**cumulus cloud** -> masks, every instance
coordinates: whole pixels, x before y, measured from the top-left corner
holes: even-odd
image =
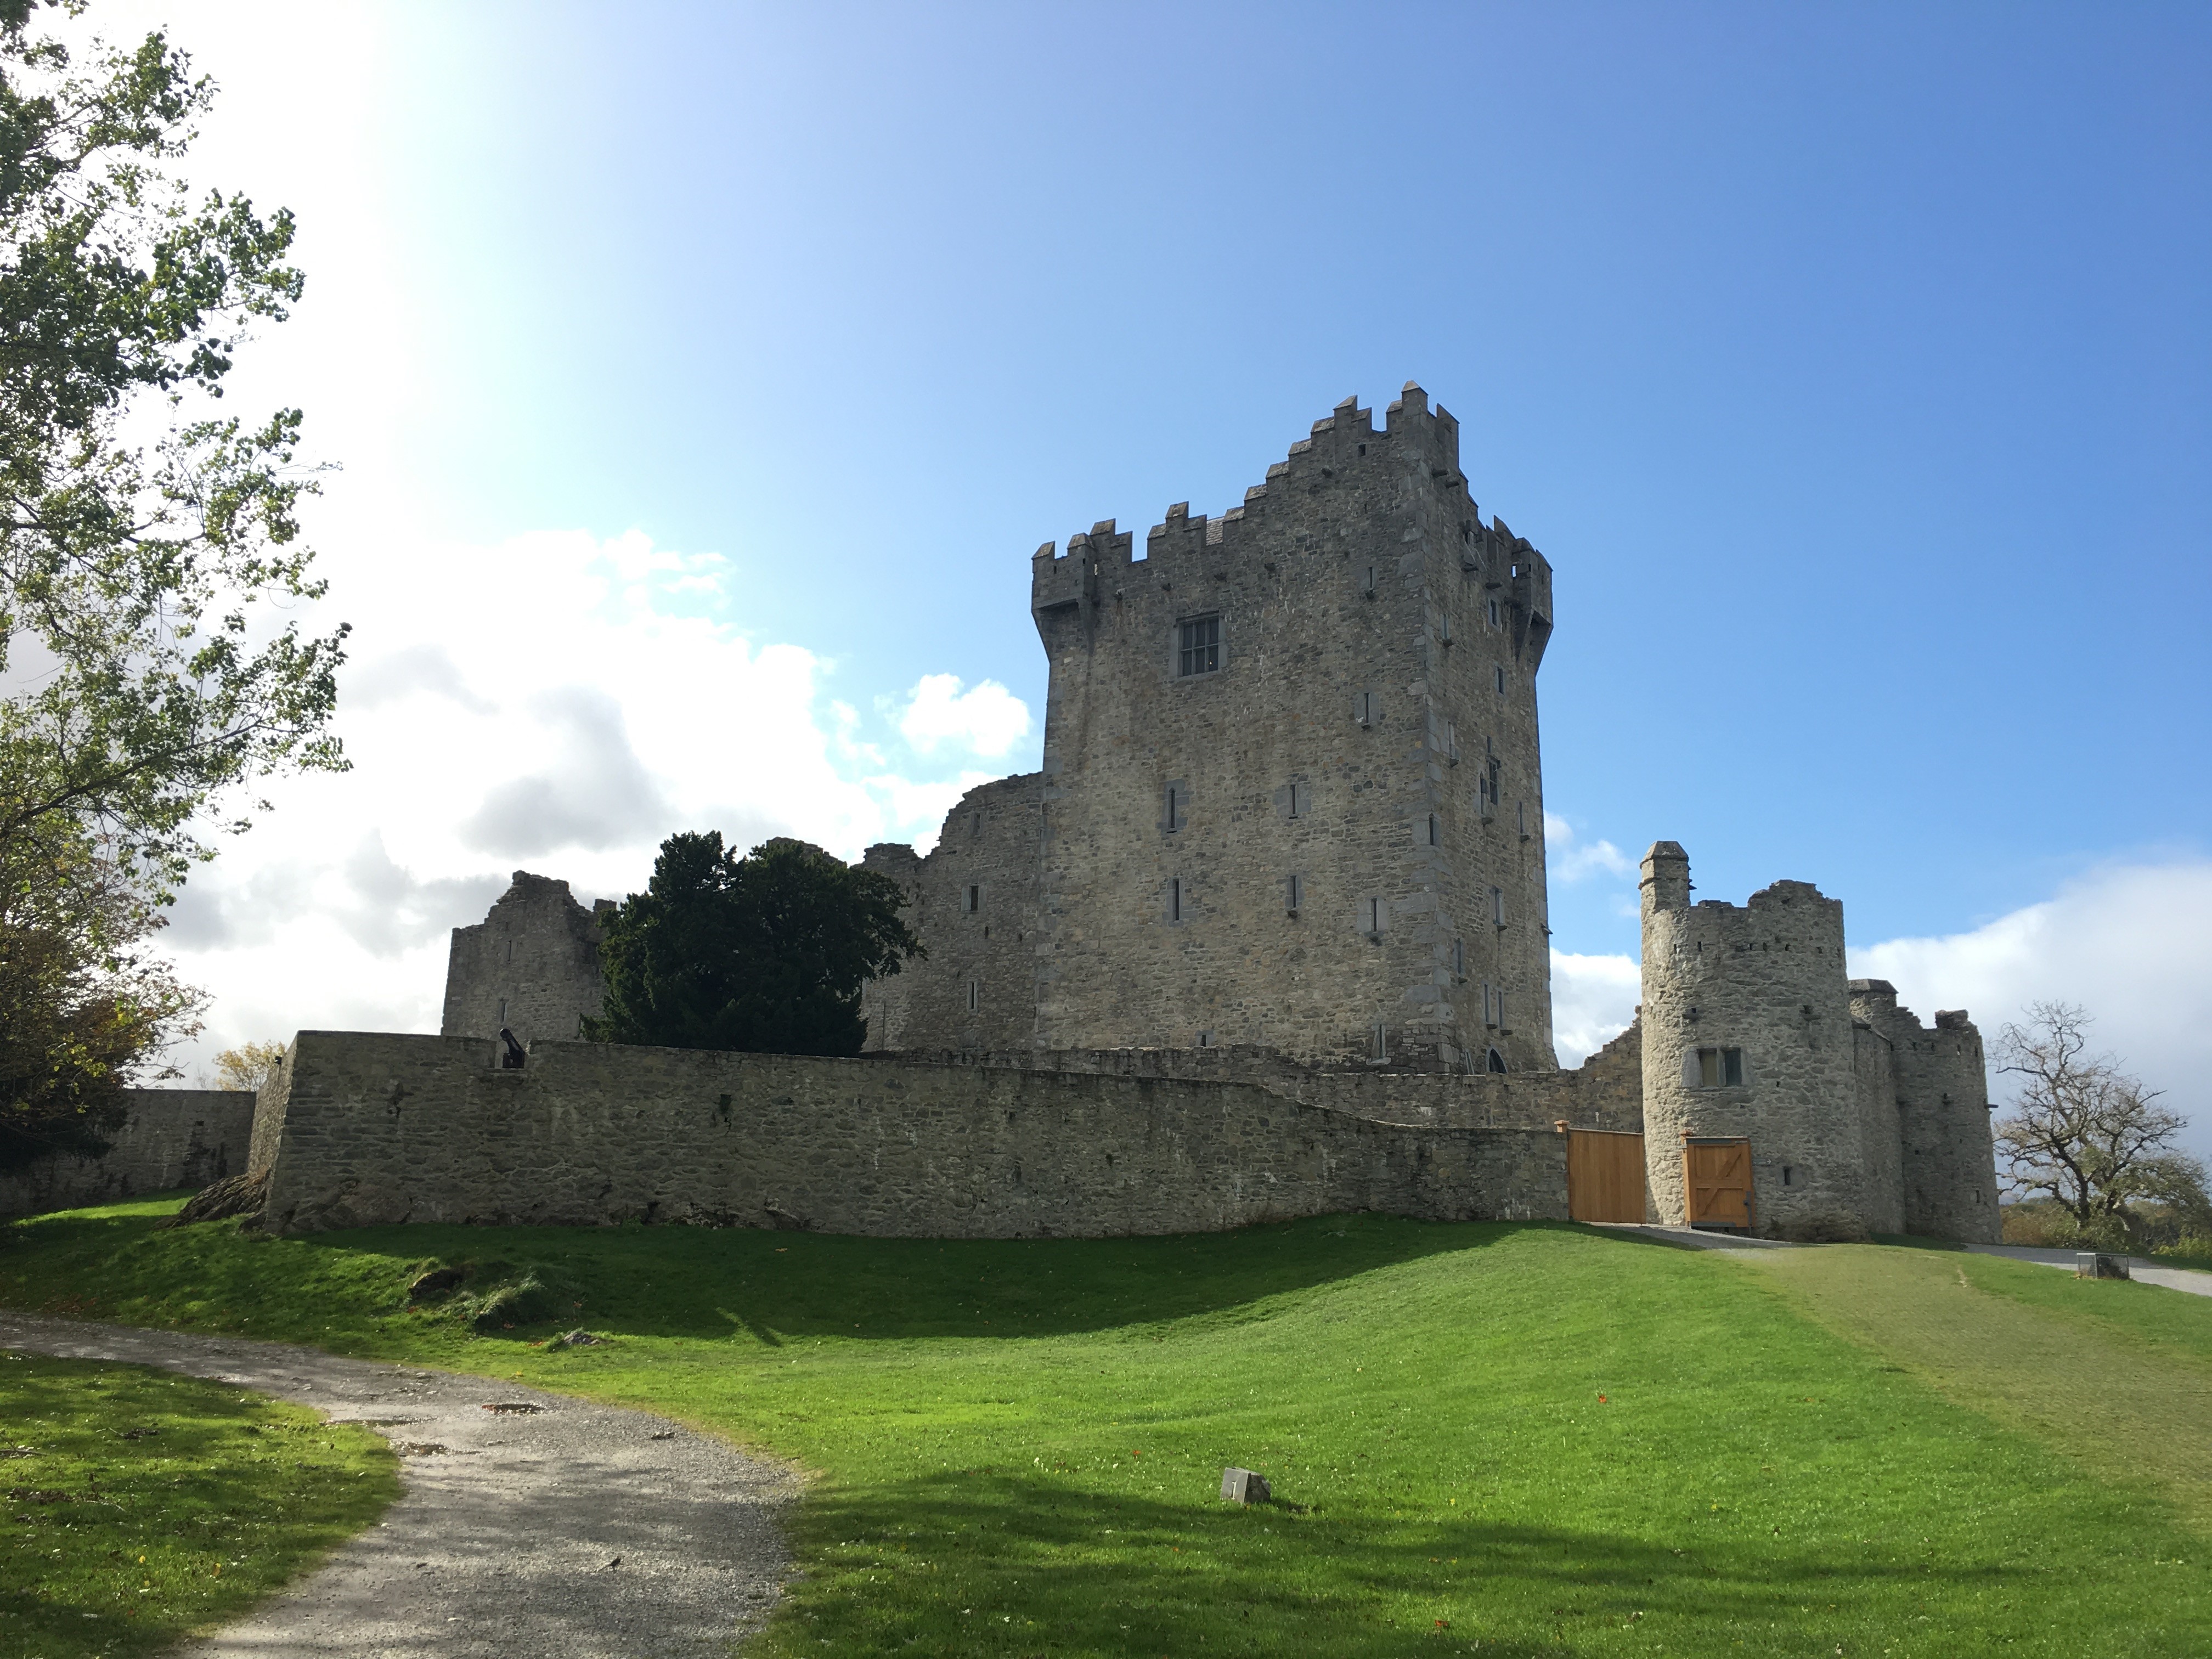
[[[2106,866],[2067,884],[2050,900],[2008,914],[1972,931],[1942,937],[1899,939],[1850,951],[1852,974],[1888,980],[1925,1020],[1939,1007],[1967,1009],[1987,1036],[2035,1000],[2060,1000],[2081,1004],[2096,1019],[2093,1037],[2192,1119],[2190,1144],[2199,1154],[2212,1155],[2212,1095],[2204,1080],[2212,1072],[2212,860]],[[2001,1099],[2009,1095],[2007,1079],[1992,1076],[1993,1093]]]
[[[909,692],[899,720],[899,732],[918,753],[928,755],[947,743],[983,757],[1004,757],[1030,732],[1031,719],[1026,704],[999,683],[987,679],[963,691],[963,681],[953,673],[926,674]]]
[[[1553,951],[1551,954],[1555,1049],[1561,1066],[1572,1068],[1628,1027],[1640,998],[1640,967],[1635,959],[1625,955],[1583,955]]]
[[[1600,872],[1622,878],[1636,875],[1638,866],[1608,840],[1582,842],[1568,820],[1547,811],[1543,815],[1548,877],[1556,883],[1574,884]]]
[[[342,672],[338,724],[352,771],[275,782],[276,811],[194,876],[164,938],[187,978],[216,995],[203,1051],[310,1027],[435,1030],[450,927],[478,920],[519,865],[568,879],[581,900],[642,887],[659,841],[678,829],[714,829],[741,848],[775,835],[796,835],[850,860],[873,841],[931,842],[960,793],[994,773],[886,763],[852,703],[823,695],[833,665],[802,647],[754,641],[727,617],[742,606],[721,559],[664,550],[638,532],[605,540],[580,532],[546,532],[478,547],[384,533],[326,551],[325,565],[364,653]],[[988,681],[967,690],[951,674],[924,677],[900,714],[957,753],[1001,754],[1028,726],[1021,702]]]

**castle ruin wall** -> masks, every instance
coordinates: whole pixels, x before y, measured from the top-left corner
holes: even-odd
[[[648,1048],[539,1041],[518,1071],[495,1066],[495,1044],[481,1039],[302,1031],[261,1107],[270,1180],[269,1224],[286,1232],[405,1222],[597,1224],[633,1220],[802,1228],[862,1235],[956,1237],[1088,1237],[1212,1231],[1306,1215],[1369,1210],[1432,1219],[1565,1218],[1565,1139],[1547,1131],[1496,1131],[1384,1123],[1297,1102],[1249,1085],[1193,1079]]]
[[[525,1043],[537,1037],[575,1039],[581,1018],[600,1013],[605,992],[598,953],[603,915],[615,907],[610,900],[588,911],[572,896],[568,882],[517,870],[509,889],[492,905],[483,922],[453,930],[441,1034],[493,1038],[504,1025]]]
[[[155,1193],[202,1186],[246,1169],[256,1097],[251,1091],[143,1088],[126,1091],[125,1116],[111,1135],[106,1153],[88,1158],[65,1152],[0,1173],[0,1218],[114,1203]]]

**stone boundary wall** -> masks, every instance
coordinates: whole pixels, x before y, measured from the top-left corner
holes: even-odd
[[[109,1152],[95,1158],[59,1154],[0,1175],[0,1218],[125,1201],[147,1194],[201,1186],[246,1169],[257,1097],[246,1091],[145,1088],[129,1091],[128,1115],[112,1137]]]
[[[1391,1124],[1290,1099],[1247,1083],[866,1059],[842,1060],[538,1042],[522,1070],[498,1070],[490,1041],[405,1035],[302,1031],[260,1103],[256,1166],[271,1170],[268,1224],[288,1233],[405,1222],[600,1224],[631,1220],[790,1228],[863,1235],[957,1237],[1093,1237],[1213,1231],[1315,1214],[1369,1210],[1436,1220],[1565,1218],[1565,1138],[1550,1132]]]
[[[1290,1100],[1381,1122],[1470,1129],[1551,1130],[1562,1119],[1573,1127],[1641,1132],[1643,1109],[1639,1026],[1632,1025],[1577,1069],[1497,1073],[1307,1065],[1273,1050],[1237,1044],[1194,1048],[1127,1048],[995,1052],[916,1051],[866,1056],[872,1060],[1032,1072],[1183,1079],[1253,1085]]]

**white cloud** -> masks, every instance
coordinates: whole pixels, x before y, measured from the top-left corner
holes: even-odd
[[[1925,1021],[1939,1008],[1966,1008],[1987,1037],[2035,1000],[2063,1000],[2081,1005],[2097,1019],[2092,1036],[2153,1087],[2166,1090],[2167,1103],[2193,1117],[2190,1142],[2199,1153],[2212,1154],[2212,861],[2106,866],[2069,883],[2051,899],[2003,915],[1973,931],[1944,937],[1895,939],[1850,951],[1851,974],[1888,980]],[[2007,1079],[1992,1075],[1993,1093],[2005,1097]]]
[[[1626,877],[1637,874],[1638,865],[1607,839],[1581,844],[1569,821],[1547,811],[1543,815],[1548,876],[1553,882],[1571,884],[1600,872],[1617,877]]]
[[[246,1038],[284,1036],[298,1028],[436,1029],[449,928],[479,919],[519,865],[569,880],[579,896],[617,896],[643,885],[659,840],[678,829],[716,829],[741,848],[775,834],[798,835],[850,860],[876,840],[933,841],[957,795],[992,774],[886,769],[853,708],[823,695],[830,665],[799,646],[756,643],[720,617],[737,606],[722,560],[660,550],[637,532],[604,541],[582,532],[539,532],[484,548],[381,532],[325,548],[333,596],[325,611],[353,622],[361,656],[343,671],[337,726],[354,768],[347,774],[276,781],[274,811],[193,877],[164,939],[187,978],[216,995],[200,1057]],[[990,738],[1012,723],[986,691],[1026,709],[988,683],[947,702]]]
[[[1628,1027],[1640,998],[1640,967],[1635,959],[1625,955],[1580,955],[1553,951],[1551,954],[1554,1042],[1560,1066],[1571,1068]]]
[[[1025,703],[997,682],[986,679],[963,692],[959,677],[947,673],[925,675],[910,691],[898,725],[902,733],[918,754],[929,755],[948,742],[982,757],[1005,757],[1030,731],[1031,719]]]

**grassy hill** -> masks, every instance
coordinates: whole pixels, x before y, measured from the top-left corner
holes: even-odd
[[[156,1232],[160,1203],[44,1218],[0,1231],[0,1304],[239,1334],[480,1371],[660,1411],[803,1465],[817,1477],[793,1521],[803,1577],[756,1652],[860,1654],[2119,1655],[2212,1653],[2205,1474],[2212,1462],[2212,1302],[1958,1253],[1844,1246],[1731,1259],[1559,1226],[1437,1225],[1360,1216],[1176,1239],[944,1243],[678,1229],[396,1229],[268,1241],[223,1223]],[[1268,1474],[1281,1504],[1239,1511],[1215,1496],[1224,1463]],[[438,1263],[471,1269],[445,1302],[407,1310],[407,1284]],[[581,1324],[617,1339],[599,1348],[538,1347],[552,1331]]]

